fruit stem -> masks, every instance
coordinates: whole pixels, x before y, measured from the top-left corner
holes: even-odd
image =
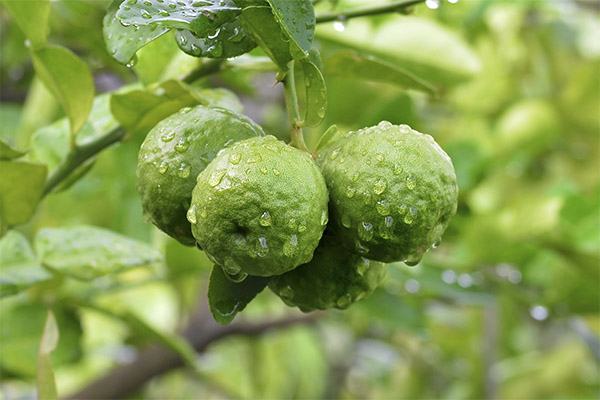
[[[343,21],[353,18],[376,15],[393,12],[405,13],[409,7],[425,1],[426,0],[400,0],[398,1],[348,10],[344,10],[333,12],[323,13],[316,16],[316,23],[324,23],[338,20]]]
[[[60,163],[56,169],[48,179],[44,189],[43,196],[47,195],[80,166],[92,157],[111,145],[120,141],[125,135],[125,130],[119,126],[103,135],[83,145],[77,145],[73,147],[65,159]]]
[[[289,62],[289,69],[283,81],[285,102],[291,128],[291,145],[299,149],[311,153],[304,141],[302,129],[303,122],[300,116],[294,74],[294,61]]]

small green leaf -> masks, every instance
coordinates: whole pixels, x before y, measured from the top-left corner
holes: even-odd
[[[252,36],[255,41],[279,68],[283,72],[287,71],[289,63],[293,58],[290,52],[290,45],[285,41],[280,39],[286,35],[276,20],[271,8],[263,6],[257,7],[248,7],[244,9],[240,17],[243,24],[247,32]]]
[[[2,3],[6,8],[23,32],[29,41],[32,49],[38,49],[44,47],[46,43],[48,31],[48,18],[50,10],[50,0],[31,0],[27,1],[19,0],[3,0]]]
[[[42,267],[40,263],[37,259],[28,241],[20,232],[10,230],[0,241],[0,297],[17,293],[39,282],[52,278],[52,274]]]
[[[45,266],[64,274],[81,279],[91,279],[108,274],[118,273],[139,266],[146,266],[163,260],[162,254],[154,248],[145,244],[107,230],[89,226],[81,226],[69,228],[48,228],[40,230],[35,239],[35,248],[42,262]]]
[[[271,7],[278,23],[285,34],[287,36],[285,40],[289,41],[290,53],[294,59],[305,58],[308,54],[314,37],[315,21],[315,15],[313,6],[311,0],[298,0],[294,1],[284,0],[267,0]]]
[[[162,27],[155,25],[145,25],[141,26],[129,25],[126,26],[115,16],[123,0],[113,0],[108,9],[103,21],[103,34],[108,52],[118,61],[123,64],[129,64],[137,51],[145,45],[169,31],[169,27]]]
[[[174,60],[181,52],[172,34],[163,35],[140,49],[136,54],[136,61],[133,68],[139,80],[146,86],[162,80],[165,71]]]
[[[53,366],[52,367],[51,353],[56,349],[59,339],[59,332],[55,317],[52,311],[48,310],[42,336],[39,347],[37,362],[37,394],[39,399],[50,400],[57,400],[57,392]]]
[[[146,0],[142,1],[128,0],[121,4],[116,14],[117,18],[125,25],[133,25],[144,26],[154,24],[161,27],[185,29],[193,32],[201,38],[215,33],[220,26],[227,22],[231,21],[241,12],[241,8],[237,7],[233,0]]]
[[[267,286],[268,278],[249,276],[242,281],[238,283],[233,282],[226,276],[221,267],[215,265],[210,276],[208,292],[208,297],[210,309],[216,321],[220,324],[226,324],[230,323],[238,312],[242,311],[251,300]]]
[[[72,138],[77,134],[86,121],[93,105],[94,95],[94,85],[91,73],[87,65],[69,50],[58,46],[49,46],[32,53],[36,73],[58,100],[62,106],[70,122],[70,127]]]
[[[247,33],[239,20],[232,21],[224,23],[215,33],[200,37],[188,30],[183,30],[179,29],[175,30],[175,37],[180,48],[187,54],[197,57],[220,58],[228,58],[235,57],[248,52],[257,46],[256,44]]]
[[[19,161],[0,161],[0,169],[2,172],[2,178],[0,181],[0,220],[3,224],[12,225],[17,225],[26,223],[32,217],[41,198],[43,192],[47,174],[47,166]]]
[[[326,130],[320,138],[318,143],[316,147],[316,151],[318,152],[336,141],[341,138],[343,134],[337,125],[332,125]]]
[[[391,63],[376,58],[372,56],[362,56],[355,52],[347,50],[348,51],[339,51],[326,60],[324,71],[325,74],[345,77],[349,79],[361,79],[369,81],[395,84],[401,88],[418,90],[433,93],[437,92],[435,87],[429,83],[422,80],[411,73]]]
[[[325,116],[327,104],[327,95],[325,83],[323,76],[317,66],[308,57],[298,60],[299,65],[302,66],[304,78],[305,96],[305,100],[304,111],[304,126],[311,127],[317,126],[321,123]]]
[[[11,160],[16,159],[24,155],[27,152],[24,152],[17,150],[4,141],[0,139],[0,160]]]

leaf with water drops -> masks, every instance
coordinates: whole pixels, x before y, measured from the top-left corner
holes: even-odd
[[[0,297],[17,293],[39,282],[45,281],[53,277],[41,264],[35,255],[29,243],[23,234],[17,231],[11,230],[0,240]]]
[[[290,53],[294,59],[298,59],[307,57],[314,37],[315,21],[314,9],[311,0],[298,0],[294,1],[284,0],[267,0],[271,7],[277,21],[286,37],[285,40],[289,41]]]
[[[175,30],[175,36],[178,46],[187,54],[197,57],[220,58],[227,58],[239,56],[252,50],[257,45],[247,33],[239,20],[224,23],[224,24],[214,32],[208,35],[203,36],[199,36],[188,30],[179,29]]]
[[[125,25],[115,16],[122,2],[126,5],[127,1],[119,0],[113,0],[108,9],[103,21],[103,33],[107,51],[120,63],[129,65],[138,50],[150,42],[169,31],[169,27],[162,27],[155,24],[142,26],[133,24]]]
[[[315,63],[308,58],[299,59],[299,64],[302,68],[304,73],[305,101],[303,109],[304,126],[311,127],[318,126],[324,120],[327,104],[327,95],[325,82],[320,70]]]
[[[92,279],[104,275],[116,273],[140,266],[146,266],[163,261],[163,255],[156,249],[148,245],[104,229],[88,226],[78,226],[67,228],[50,228],[42,229],[35,238],[35,249],[44,265],[58,272],[81,279]]]
[[[238,312],[242,311],[251,300],[267,286],[268,278],[248,276],[240,282],[235,282],[227,276],[220,266],[215,265],[210,276],[208,292],[208,298],[211,311],[216,321],[221,324],[226,324],[230,323]]]
[[[155,24],[164,28],[174,28],[190,30],[200,37],[205,37],[213,33],[226,22],[232,21],[241,13],[241,8],[237,7],[234,0],[126,0],[120,6],[116,14],[122,24],[143,26]]]
[[[436,88],[431,84],[419,78],[410,72],[403,69],[398,66],[372,56],[364,56],[349,50],[345,50],[337,52],[326,60],[323,72],[327,75],[340,76],[349,79],[360,79],[374,82],[378,82],[392,84],[405,89],[412,89],[432,93],[436,93]]]
[[[10,225],[17,225],[26,223],[33,215],[41,198],[43,192],[47,174],[47,166],[20,161],[0,161],[0,169],[2,172],[2,178],[0,181],[0,203],[2,207],[0,210],[0,223]]]

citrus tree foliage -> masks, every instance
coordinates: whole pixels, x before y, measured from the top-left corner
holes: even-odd
[[[596,37],[600,21],[590,2],[282,0],[106,0],[96,1],[0,0],[0,235],[0,397],[98,397],[189,398],[596,398],[599,388],[600,335],[599,300],[600,194],[599,173],[600,50]],[[388,148],[366,138],[373,129],[424,132],[418,145],[399,144],[404,164],[392,162],[394,135]],[[221,188],[244,179],[247,168],[263,178],[251,189],[272,203],[222,196]],[[239,232],[219,224],[233,208],[238,215],[255,213],[252,204],[286,210],[285,227],[274,213],[261,212]],[[154,345],[176,354],[184,370],[151,375],[149,365],[169,365]],[[399,257],[379,246],[392,238],[411,250]],[[135,382],[118,366],[129,362],[144,378]],[[392,223],[416,230],[397,238]],[[251,247],[238,247],[241,233],[255,239]],[[245,265],[236,254],[239,249],[253,253]],[[415,195],[413,183],[423,183],[424,195]],[[206,217],[214,227],[196,224]],[[286,158],[262,160],[270,153]],[[355,170],[367,178],[353,180]],[[268,247],[279,242],[281,253]]]

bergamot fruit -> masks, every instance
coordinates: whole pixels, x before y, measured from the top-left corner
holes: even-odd
[[[287,145],[272,136],[247,139],[222,150],[198,177],[187,218],[192,224],[192,232],[198,243],[212,260],[230,275],[246,274],[258,276],[278,275],[310,261],[327,223],[328,215],[327,207],[328,197],[326,185],[318,167],[309,154]]]
[[[372,293],[385,276],[387,266],[383,263],[367,259],[361,256],[350,253],[334,239],[327,231],[315,251],[313,259],[309,262],[281,275],[271,277],[268,287],[290,307],[297,306],[301,311],[306,312],[318,309],[323,310],[333,308],[345,309],[355,302],[362,300]]]
[[[242,139],[264,135],[262,128],[246,117],[226,109],[201,106],[192,108],[185,108],[161,121],[148,133],[140,149],[136,174],[136,184],[141,197],[145,217],[160,229],[185,245],[195,245],[195,240],[191,232],[190,224],[185,217],[190,204],[192,191],[196,183],[196,177],[208,164],[222,148]]]
[[[330,193],[330,223],[338,236],[351,251],[370,259],[385,262],[403,261],[410,265],[418,264],[423,253],[438,242],[456,211],[458,191],[455,172],[450,158],[429,135],[419,133],[406,125],[395,126],[384,120],[376,126],[349,133],[323,150],[318,159]]]

